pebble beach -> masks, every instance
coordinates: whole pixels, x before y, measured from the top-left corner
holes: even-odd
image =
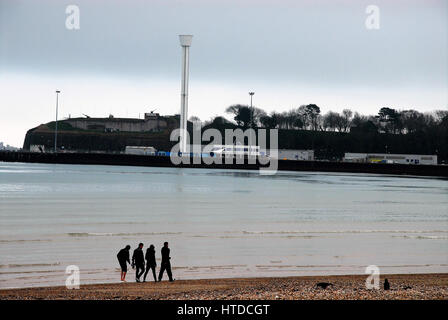
[[[278,300],[437,300],[448,300],[448,274],[444,273],[440,274],[401,274],[380,276],[381,286],[379,290],[367,289],[365,283],[367,275],[319,276],[268,278],[243,278],[221,279],[187,280],[176,281],[171,283],[167,281],[142,283],[130,282],[133,278],[131,274],[126,283],[81,285],[79,289],[68,289],[62,286],[56,287],[43,287],[0,290],[0,300],[135,300],[255,300],[259,299]],[[390,290],[384,290],[382,285],[386,277],[390,283]],[[324,289],[315,285],[322,282],[332,284]]]

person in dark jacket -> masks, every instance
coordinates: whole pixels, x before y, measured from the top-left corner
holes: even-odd
[[[162,258],[160,271],[159,274],[159,279],[157,280],[161,281],[164,272],[166,269],[169,279],[170,282],[174,281],[172,277],[171,267],[170,260],[171,259],[170,254],[170,250],[168,247],[168,242],[164,242],[164,245],[161,251]]]
[[[118,260],[121,268],[121,281],[125,281],[125,277],[127,272],[127,263],[129,263],[130,265],[129,251],[131,247],[129,246],[131,245],[127,245],[125,248],[121,249],[117,255]]]
[[[147,275],[150,269],[152,270],[154,281],[157,282],[155,267],[156,269],[155,247],[151,244],[149,248],[147,250],[145,255],[146,263],[146,270],[144,276],[143,282],[147,281],[146,280]]]
[[[143,243],[140,243],[137,249],[135,249],[132,258],[132,265],[133,269],[135,266],[136,270],[136,282],[140,282],[140,278],[142,274],[143,274],[145,270],[145,266],[143,250],[142,251],[143,245]]]

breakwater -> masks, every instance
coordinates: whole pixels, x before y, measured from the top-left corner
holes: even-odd
[[[199,164],[193,164],[191,160],[189,164],[184,164],[177,165],[173,164],[168,156],[147,156],[123,154],[83,153],[59,153],[57,154],[51,153],[16,152],[4,151],[0,153],[0,161],[7,162],[42,163],[74,164],[101,165],[137,166],[158,167],[198,168],[219,169],[257,170],[264,166],[258,163],[254,164],[224,164],[226,163],[208,165],[203,163]],[[278,170],[287,171],[303,171],[336,172],[363,173],[401,175],[427,176],[448,177],[448,166],[444,165],[423,165],[389,164],[351,163],[344,162],[310,161],[279,160],[278,166]]]

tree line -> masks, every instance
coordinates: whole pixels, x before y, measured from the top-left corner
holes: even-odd
[[[433,112],[422,113],[412,109],[402,110],[386,107],[381,108],[377,115],[363,115],[346,108],[340,112],[329,111],[325,114],[321,114],[320,107],[315,104],[304,105],[284,112],[272,112],[269,114],[260,108],[239,104],[235,104],[227,108],[225,112],[233,116],[236,126],[244,128],[257,128],[299,130],[324,131],[339,132],[345,133],[350,132],[373,132],[393,134],[403,134],[412,133],[429,130],[439,127],[447,128],[448,122],[448,110],[437,110]],[[222,116],[217,116],[210,120],[204,122],[204,126],[216,126],[231,125],[232,123]],[[193,117],[189,120],[198,121],[198,117]]]
[[[225,117],[217,116],[203,123],[203,129],[214,128],[221,130],[239,127],[244,129],[251,128],[279,129],[279,147],[286,149],[313,149],[317,159],[340,160],[346,152],[388,153],[423,154],[438,154],[439,163],[448,163],[448,110],[439,110],[423,113],[412,109],[402,110],[386,107],[380,108],[376,115],[364,115],[349,109],[345,109],[341,112],[329,111],[322,115],[320,107],[315,104],[304,105],[284,112],[275,112],[267,113],[259,108],[251,108],[246,105],[237,104],[226,108],[225,112],[233,117],[233,121],[229,121]],[[190,120],[201,121],[196,117]]]

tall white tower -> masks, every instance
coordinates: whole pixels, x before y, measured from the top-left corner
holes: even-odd
[[[181,102],[180,125],[180,152],[183,153],[187,152],[187,144],[186,135],[187,129],[188,107],[188,92],[189,70],[189,48],[191,45],[193,35],[179,35],[180,43],[181,44],[183,53],[182,58],[182,71],[181,94]]]

